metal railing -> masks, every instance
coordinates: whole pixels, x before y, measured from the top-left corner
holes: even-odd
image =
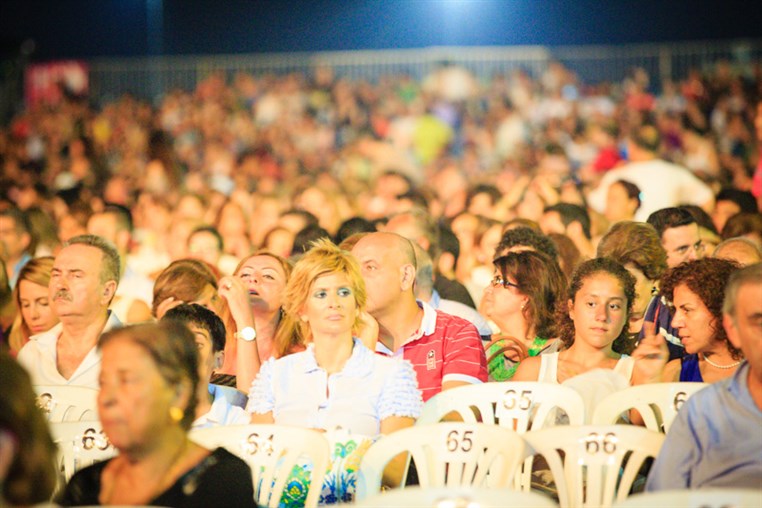
[[[533,77],[538,77],[553,59],[559,61],[576,73],[584,83],[621,82],[634,67],[641,67],[649,73],[656,91],[664,80],[684,77],[692,67],[704,70],[722,58],[739,68],[750,71],[753,63],[762,61],[762,39],[750,40],[609,46],[575,46],[555,47],[533,46],[501,47],[436,47],[396,50],[258,54],[97,59],[89,62],[91,95],[97,103],[112,100],[126,92],[145,99],[155,99],[172,88],[193,89],[199,81],[214,72],[223,72],[229,80],[239,72],[257,75],[299,72],[309,74],[318,64],[333,67],[336,76],[357,80],[373,81],[383,75],[407,75],[420,80],[444,62],[462,65],[483,81],[496,74],[504,74],[520,68]]]

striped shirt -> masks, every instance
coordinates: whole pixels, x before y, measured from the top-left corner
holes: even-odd
[[[461,381],[474,384],[487,381],[486,357],[478,331],[473,324],[461,318],[437,311],[424,302],[418,301],[418,305],[423,309],[424,313],[420,328],[394,353],[379,341],[377,345],[377,352],[389,356],[401,356],[412,364],[416,372],[418,383],[424,402],[442,390],[442,383],[449,381]]]

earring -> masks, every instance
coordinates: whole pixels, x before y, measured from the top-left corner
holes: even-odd
[[[659,289],[655,286],[653,286],[651,290],[651,296],[655,296],[658,295],[659,291]]]
[[[520,308],[523,311],[525,308],[527,304],[526,300],[525,302],[523,302]]]
[[[169,408],[169,414],[170,418],[173,422],[178,423],[182,420],[184,416],[184,412],[181,408],[176,406],[173,406]]]

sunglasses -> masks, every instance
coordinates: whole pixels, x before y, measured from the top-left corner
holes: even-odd
[[[495,275],[491,281],[492,287],[496,288],[500,286],[505,288],[512,287],[519,289],[519,287],[517,284],[504,280],[501,275]]]

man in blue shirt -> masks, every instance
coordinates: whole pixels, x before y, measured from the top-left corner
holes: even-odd
[[[721,488],[750,488],[759,489],[762,484],[762,262],[733,273],[726,289],[723,322],[731,343],[742,350],[746,358],[732,377],[713,384],[697,393],[684,404],[670,430],[648,478],[646,490],[651,491],[672,489]]]

